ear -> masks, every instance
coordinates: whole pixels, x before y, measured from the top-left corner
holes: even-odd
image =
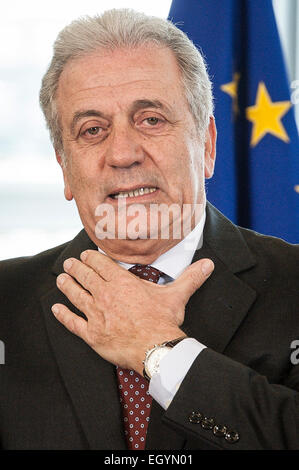
[[[214,116],[211,116],[208,128],[206,132],[205,149],[205,178],[208,179],[213,176],[216,156],[216,145],[217,133]]]
[[[64,185],[64,192],[65,198],[69,201],[70,201],[74,198],[73,197],[69,183],[67,173],[66,166],[60,153],[56,150],[55,151],[57,161],[61,168],[63,173]]]

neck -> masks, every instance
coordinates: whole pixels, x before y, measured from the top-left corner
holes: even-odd
[[[176,232],[174,236],[173,226],[169,226],[169,236],[165,239],[161,233],[155,238],[139,238],[135,239],[129,238],[123,239],[109,238],[99,239],[95,236],[95,232],[91,233],[86,226],[86,230],[89,236],[96,245],[111,258],[124,263],[133,264],[151,264],[163,254],[179,243],[191,233],[195,227],[202,219],[205,209],[205,204],[201,209],[200,213],[193,213],[187,224],[185,224],[183,228],[183,221],[179,234]]]
[[[182,240],[162,240],[141,239],[137,240],[116,240],[107,240],[98,241],[97,246],[111,258],[129,264],[151,264],[163,254],[181,241]]]

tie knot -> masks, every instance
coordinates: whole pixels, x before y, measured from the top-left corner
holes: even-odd
[[[149,265],[147,265],[137,264],[133,266],[128,270],[137,276],[143,279],[151,282],[158,283],[159,279],[164,273],[157,269]]]

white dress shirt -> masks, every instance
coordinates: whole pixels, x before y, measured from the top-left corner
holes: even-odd
[[[160,363],[160,369],[159,373],[154,374],[149,385],[149,392],[156,401],[165,409],[167,409],[180,386],[189,369],[197,356],[205,347],[205,346],[193,338],[186,338],[179,343],[167,353]],[[202,247],[203,235],[206,213],[204,212],[202,217],[194,229],[182,240],[179,243],[163,254],[150,265],[166,274],[158,280],[159,285],[171,282],[179,277],[186,268],[190,265],[196,250]],[[127,269],[134,265],[115,260],[120,265]],[[104,250],[98,249],[101,253],[105,254]]]

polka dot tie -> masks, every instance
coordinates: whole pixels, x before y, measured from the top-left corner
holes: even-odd
[[[117,373],[120,401],[122,405],[125,435],[126,437],[128,449],[133,450],[143,450],[145,447],[146,436],[148,423],[150,419],[150,414],[152,399],[148,391],[148,381],[135,371],[124,369],[117,367]],[[151,282],[158,283],[159,279],[164,273],[150,266],[146,265],[136,264],[128,270],[143,279],[147,280]]]

